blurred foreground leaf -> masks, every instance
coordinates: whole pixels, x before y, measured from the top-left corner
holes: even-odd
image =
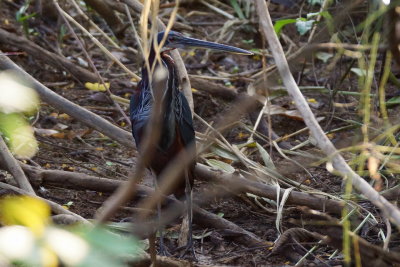
[[[6,114],[4,113],[0,113],[0,131],[7,138],[9,147],[13,154],[23,158],[29,158],[35,155],[38,149],[38,145],[35,137],[34,136],[34,132],[32,128],[21,114],[15,113]]]
[[[90,225],[77,225],[70,227],[60,228],[53,225],[48,221],[50,217],[50,209],[46,203],[42,201],[31,197],[24,196],[22,197],[8,197],[0,201],[0,217],[3,225],[11,225],[0,228],[0,266],[8,266],[14,264],[18,266],[75,266],[102,267],[111,266],[119,267],[128,266],[128,262],[143,254],[143,251],[137,240],[131,236],[123,237],[111,232],[104,227],[94,227]]]
[[[33,156],[37,152],[38,146],[31,127],[21,113],[28,113],[36,110],[39,103],[39,99],[35,91],[22,83],[23,79],[12,71],[4,71],[0,73],[0,132],[7,138],[10,149],[14,154],[20,157],[29,158]]]
[[[46,203],[38,199],[26,196],[17,196],[13,197],[9,197],[5,198],[0,201],[0,216],[2,224],[7,225],[20,225],[28,227],[35,235],[40,235],[43,233],[44,229],[48,222],[48,219],[50,215],[50,209]]]

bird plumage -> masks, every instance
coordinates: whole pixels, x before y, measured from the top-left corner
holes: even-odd
[[[150,162],[149,166],[158,177],[172,160],[183,150],[194,144],[195,138],[191,111],[187,100],[179,88],[179,80],[173,59],[169,56],[167,52],[161,52],[160,57],[161,57],[162,65],[167,71],[168,75],[166,84],[162,99],[163,118],[161,120],[162,124],[160,128],[161,134],[157,144],[157,148]],[[142,68],[142,79],[139,83],[137,89],[131,98],[130,107],[130,117],[132,124],[132,133],[139,150],[143,139],[143,134],[149,122],[154,99],[152,93],[148,71],[145,65]],[[185,174],[182,172],[174,189],[167,193],[172,193],[178,198],[182,197],[185,192]],[[191,184],[193,184],[193,175],[195,160],[186,168]],[[149,64],[151,67],[155,59],[155,52],[152,48],[149,58]],[[160,42],[163,34],[163,32],[157,35]]]

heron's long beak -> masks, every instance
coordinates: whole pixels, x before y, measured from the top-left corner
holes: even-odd
[[[253,53],[249,51],[235,47],[207,41],[200,40],[195,38],[183,37],[183,38],[179,40],[179,45],[183,45],[181,46],[183,47],[204,48],[228,52],[238,54],[249,55],[253,55]]]

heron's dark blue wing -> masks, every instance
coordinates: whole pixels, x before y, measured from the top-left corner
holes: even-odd
[[[187,146],[194,142],[195,142],[195,132],[193,126],[192,114],[190,108],[190,107],[186,98],[182,92],[178,92],[178,100],[181,104],[181,111],[179,121],[179,126],[180,134],[183,140],[185,146]]]
[[[130,105],[130,118],[132,125],[132,133],[137,147],[140,147],[141,142],[143,133],[150,118],[152,101],[152,97],[150,92],[146,90],[143,90],[142,86],[146,86],[141,81],[138,85],[139,90],[135,91],[135,93],[131,96]]]

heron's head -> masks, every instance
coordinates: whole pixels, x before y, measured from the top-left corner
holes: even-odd
[[[216,43],[197,39],[193,38],[186,37],[180,33],[173,31],[169,31],[164,44],[164,48],[200,48],[217,50],[227,52],[238,54],[249,55],[253,55],[253,53],[249,51],[231,46]],[[159,44],[161,42],[165,34],[164,30],[163,32],[158,33],[157,39]]]

